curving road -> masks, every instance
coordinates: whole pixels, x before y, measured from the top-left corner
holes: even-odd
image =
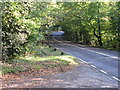
[[[72,44],[69,42],[62,41],[58,41],[58,39],[57,38],[53,38],[54,40],[54,42],[50,42],[51,45],[71,55],[91,65],[92,67],[97,69],[101,71],[100,72],[104,73],[104,74],[108,75],[112,78],[118,81],[120,81],[118,73],[119,71],[118,66],[119,68],[119,64],[117,63],[120,63],[120,58],[118,58],[118,54],[120,54],[119,52],[109,50],[98,48],[90,47],[76,44]]]

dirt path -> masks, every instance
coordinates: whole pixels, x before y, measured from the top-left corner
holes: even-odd
[[[116,82],[113,80],[109,78],[105,75],[102,73],[101,73],[93,68],[86,64],[81,62],[80,66],[79,66],[75,68],[70,71],[61,73],[59,72],[54,72],[54,73],[49,70],[45,73],[49,73],[48,75],[44,74],[46,75],[41,75],[37,73],[37,76],[33,74],[36,74],[31,72],[27,73],[30,74],[32,74],[28,77],[27,75],[22,77],[23,76],[15,75],[15,74],[9,77],[11,79],[8,79],[8,75],[6,80],[4,76],[3,83],[4,81],[4,86],[2,87],[6,88],[4,87],[11,88],[117,88],[118,86],[117,82]],[[40,71],[43,72],[45,71]],[[24,73],[23,74],[24,76]],[[51,73],[53,74],[50,74]]]

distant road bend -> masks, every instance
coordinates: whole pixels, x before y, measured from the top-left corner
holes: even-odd
[[[60,41],[59,38],[53,37],[54,42],[50,42],[51,45],[71,55],[89,64],[94,68],[98,69],[99,70],[103,73],[110,76],[112,78],[118,81],[120,81],[118,73],[119,71],[118,67],[118,63],[120,63],[120,58],[118,58],[118,54],[120,54],[119,52],[109,50],[98,48],[91,47],[87,47],[82,45],[74,44],[69,43],[71,42]]]

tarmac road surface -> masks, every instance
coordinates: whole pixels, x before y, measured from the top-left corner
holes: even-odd
[[[59,49],[79,59],[89,64],[94,68],[99,69],[99,71],[105,74],[110,76],[112,78],[118,81],[120,81],[118,73],[119,71],[118,66],[119,68],[119,64],[117,63],[120,63],[120,58],[118,58],[118,55],[120,55],[120,53],[115,51],[108,50],[99,48],[90,47],[76,44],[71,44],[70,42],[60,41],[56,38],[54,36],[53,40],[54,38],[54,42],[50,42],[50,44],[58,49]]]

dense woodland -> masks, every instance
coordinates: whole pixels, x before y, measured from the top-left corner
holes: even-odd
[[[119,48],[119,38],[118,38],[120,30],[120,2],[79,2],[81,3],[75,2],[3,2],[5,3],[1,3],[2,7],[2,51],[3,61],[7,61],[11,60],[15,57],[20,55],[24,55],[27,51],[31,53],[30,49],[39,44],[39,42],[43,41],[45,39],[44,35],[47,34],[52,33],[50,32],[55,31],[60,30],[65,31],[65,39],[68,40],[78,43],[91,46],[97,46],[109,49],[113,49],[118,50]]]

